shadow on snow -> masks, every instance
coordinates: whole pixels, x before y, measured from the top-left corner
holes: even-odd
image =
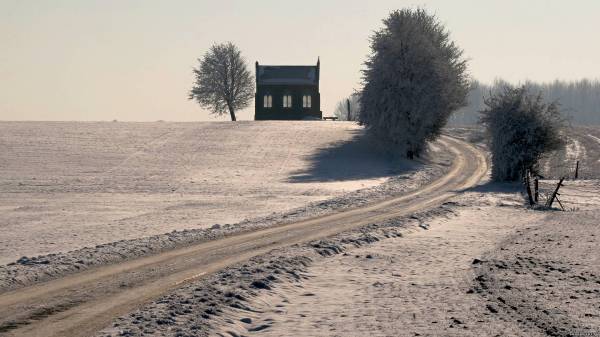
[[[465,189],[458,191],[461,192],[468,192],[491,193],[513,193],[522,192],[524,187],[522,183],[518,182],[499,182],[490,181]]]
[[[329,182],[384,178],[417,170],[423,167],[421,163],[400,159],[394,159],[380,151],[365,134],[363,130],[355,130],[350,140],[338,143],[332,146],[319,149],[312,155],[307,158],[311,165],[306,169],[293,172],[288,181],[292,183],[323,182]]]

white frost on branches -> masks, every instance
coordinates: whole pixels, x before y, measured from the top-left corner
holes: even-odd
[[[484,100],[487,108],[481,112],[481,122],[486,128],[489,138],[492,157],[492,178],[497,181],[515,181],[523,178],[527,170],[535,174],[539,172],[538,163],[543,155],[559,149],[564,145],[562,130],[564,125],[564,121],[560,114],[558,103],[544,103],[542,95],[531,95],[526,87],[513,88],[507,85],[503,89]]]
[[[359,117],[360,107],[360,93],[354,93],[344,99],[338,102],[334,111],[334,116],[338,117],[339,121],[357,121]],[[348,113],[348,100],[350,104],[350,113]]]
[[[194,99],[202,106],[210,110],[217,115],[222,115],[229,112],[232,121],[236,121],[235,111],[242,109],[248,106],[254,96],[254,79],[238,48],[231,42],[213,45],[203,58],[198,60],[200,64],[199,67],[194,69],[195,79],[195,83],[189,95],[189,99]]]
[[[422,9],[413,10],[406,9],[392,12],[384,21],[384,28],[374,33],[371,39],[372,54],[365,63],[366,68],[363,72],[364,86],[361,97],[361,108],[359,120],[374,136],[388,146],[391,152],[406,151],[407,156],[418,155],[424,149],[426,142],[437,137],[453,111],[465,105],[469,84],[463,52],[449,39],[449,34],[433,15],[429,15]]]

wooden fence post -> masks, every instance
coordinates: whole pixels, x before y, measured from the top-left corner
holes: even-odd
[[[539,201],[539,178],[536,176],[534,180],[534,199],[535,203],[538,203]]]
[[[554,191],[551,196],[546,205],[549,208],[551,208],[553,203],[557,196],[560,187],[563,186],[562,184],[565,178],[566,177],[561,177],[561,178]]]
[[[575,175],[574,179],[578,179],[579,162],[579,161],[580,160],[577,160],[576,165]]]
[[[528,196],[530,206],[533,206],[535,203],[532,194],[530,183],[530,172],[531,171],[527,170],[525,172],[525,180],[526,188]]]

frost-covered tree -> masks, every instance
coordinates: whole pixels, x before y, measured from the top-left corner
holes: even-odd
[[[232,121],[236,121],[236,117],[235,112],[248,106],[254,96],[254,79],[244,59],[241,55],[241,51],[231,42],[213,45],[208,52],[204,55],[202,59],[198,59],[199,67],[194,69],[195,79],[195,83],[189,94],[189,99],[195,99],[201,106],[211,110],[213,114],[222,115],[229,113]]]
[[[358,119],[360,108],[360,93],[353,93],[348,97],[338,102],[334,111],[334,116],[338,117],[339,120],[344,121],[357,121]],[[350,104],[350,110],[348,113],[348,100]]]
[[[451,41],[448,32],[435,16],[429,14],[423,9],[404,9],[394,11],[383,21],[384,26],[371,37],[371,54],[365,63],[366,67],[363,71],[363,89],[361,95],[361,107],[359,120],[375,138],[383,142],[392,154],[403,150],[409,158],[419,154],[425,147],[426,141],[436,139],[452,112],[466,104],[466,98],[469,88],[469,81],[466,71],[466,64],[462,50]]]
[[[489,137],[490,148],[492,156],[492,178],[497,181],[515,181],[523,178],[527,170],[535,174],[539,172],[538,163],[543,155],[559,149],[564,146],[563,133],[564,120],[560,114],[558,102],[545,103],[541,94],[532,95],[525,86],[516,88],[508,85],[496,93],[485,99],[484,102],[487,108],[481,112],[481,122],[485,127]]]

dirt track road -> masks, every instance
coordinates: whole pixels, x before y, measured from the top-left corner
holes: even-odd
[[[472,145],[444,136],[443,141],[456,157],[448,174],[417,191],[366,206],[253,232],[245,233],[125,262],[101,267],[40,284],[5,293],[0,295],[0,333],[9,336],[88,336],[108,325],[114,317],[122,315],[174,288],[231,265],[278,248],[333,235],[356,227],[405,215],[439,205],[464,189],[475,185],[483,178],[487,170],[486,157]]]

